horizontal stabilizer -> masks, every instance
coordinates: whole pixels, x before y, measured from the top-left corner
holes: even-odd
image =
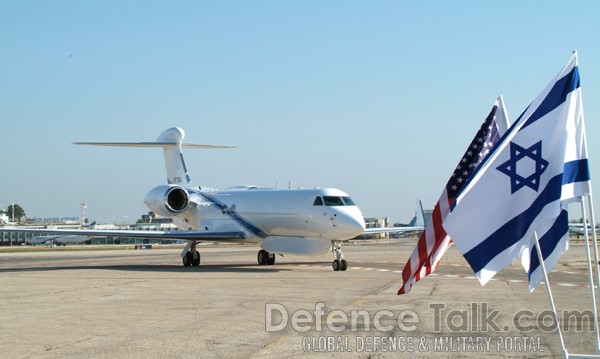
[[[163,148],[171,146],[175,146],[179,145],[175,142],[72,142],[76,145],[93,146],[120,147],[130,147]],[[237,148],[237,146],[219,145],[194,144],[192,143],[182,143],[180,147],[185,148],[212,149],[224,149]]]
[[[185,132],[180,128],[174,127],[166,130],[160,134],[156,141],[148,142],[74,142],[75,145],[96,146],[121,147],[158,148],[163,149],[167,176],[167,183],[172,184],[178,184],[189,185],[191,182],[182,154],[182,148],[213,149],[225,149],[236,148],[236,146],[214,145],[184,143]]]

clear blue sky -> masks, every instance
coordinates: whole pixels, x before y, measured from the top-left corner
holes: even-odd
[[[413,216],[418,197],[431,209],[456,164],[499,94],[504,96],[511,119],[515,119],[563,66],[574,49],[578,49],[593,179],[600,178],[600,164],[593,160],[600,155],[600,146],[595,139],[600,130],[600,20],[600,3],[591,1],[123,1],[0,1],[0,101],[2,160],[0,183],[0,206],[7,207],[13,200],[23,206],[29,216],[80,216],[80,201],[88,201],[88,217],[100,222],[134,220],[147,211],[142,201],[147,190],[166,181],[161,151],[149,149],[86,148],[72,145],[72,141],[153,141],[166,127],[184,127],[189,142],[238,145],[239,149],[214,151],[189,150],[184,153],[193,182],[212,187],[226,187],[241,184],[288,187],[336,187],[349,193],[368,217],[390,216],[392,220],[406,222]]]

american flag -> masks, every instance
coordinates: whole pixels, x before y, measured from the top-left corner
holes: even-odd
[[[506,130],[508,126],[502,99],[500,96],[469,146],[445,187],[440,198],[434,208],[432,215],[418,241],[417,245],[402,271],[403,285],[398,291],[398,295],[409,292],[413,284],[434,271],[438,265],[442,257],[451,243],[451,239],[447,234],[442,226],[443,220],[449,212],[458,194],[462,189],[472,173],[482,162],[498,142],[501,136]]]

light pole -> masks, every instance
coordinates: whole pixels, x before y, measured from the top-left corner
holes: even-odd
[[[85,211],[87,207],[87,204],[84,200],[81,204],[82,212],[82,218],[81,223],[82,227],[85,227]]]

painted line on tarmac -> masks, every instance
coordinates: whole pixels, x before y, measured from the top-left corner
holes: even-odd
[[[355,266],[351,266],[347,269],[359,271],[374,271],[384,273],[402,274],[402,270],[396,270],[381,268],[367,267]],[[471,280],[477,280],[477,277],[473,275],[453,274],[430,273],[429,276],[443,277],[457,279],[455,278]],[[589,288],[589,284],[582,284],[562,282],[551,282],[552,286],[566,287]],[[528,281],[524,279],[508,279],[492,278],[491,281],[498,281],[508,283],[528,284]],[[302,263],[303,264],[298,264],[299,267],[325,269],[330,269],[331,267],[327,265],[314,265]],[[459,267],[464,267],[469,268],[467,265],[451,264],[446,266]],[[581,273],[562,271],[553,271],[557,273],[578,274]],[[378,263],[392,265],[397,265],[396,263],[386,262],[376,262]],[[365,262],[363,263],[375,263],[371,261]],[[543,281],[539,284],[546,284]],[[356,261],[355,263],[360,263],[360,261]]]
[[[354,266],[350,266],[349,269],[359,271],[374,271],[384,273],[402,274],[402,270],[396,270],[381,268],[368,267]],[[453,274],[449,274],[431,273],[430,276],[444,277],[448,278],[457,279],[477,280],[477,277],[473,275]],[[566,287],[589,288],[589,284],[582,284],[563,282],[551,282],[552,286]],[[528,284],[528,281],[524,279],[506,279],[494,278],[490,280],[508,283]],[[326,269],[330,269],[330,266],[325,265],[321,265],[299,264],[300,267]],[[572,274],[580,274],[573,272],[566,272],[554,271],[556,272]],[[457,265],[449,265],[456,267],[467,267],[469,266]],[[395,265],[395,263],[385,262],[381,264],[391,264]],[[539,284],[546,284],[543,281]]]

